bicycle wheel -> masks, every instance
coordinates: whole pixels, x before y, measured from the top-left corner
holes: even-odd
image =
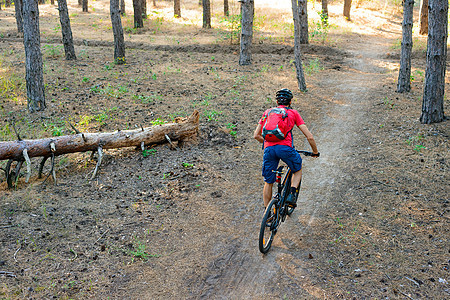
[[[276,205],[277,199],[272,199],[266,209],[261,225],[259,237],[259,248],[260,252],[264,254],[268,252],[270,248],[278,226],[279,222],[279,215],[277,212]]]

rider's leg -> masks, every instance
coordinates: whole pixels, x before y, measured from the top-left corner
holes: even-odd
[[[264,186],[263,193],[264,208],[265,207],[267,207],[272,197],[272,191],[273,183],[268,183],[266,182]]]
[[[294,173],[293,174],[292,178],[291,187],[295,187],[297,189],[301,180],[302,176],[302,169],[300,169],[300,170]]]
[[[290,205],[295,208],[296,206],[297,190],[299,186],[301,180],[302,174],[302,169],[294,173],[293,173],[293,174],[291,182],[291,190],[286,200],[286,202]]]

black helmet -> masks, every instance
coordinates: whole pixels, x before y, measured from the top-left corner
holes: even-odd
[[[290,103],[293,97],[293,96],[292,92],[288,89],[284,88],[276,92],[276,99],[278,104],[282,105],[286,105]]]

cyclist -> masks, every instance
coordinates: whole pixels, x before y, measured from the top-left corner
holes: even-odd
[[[277,141],[267,141],[263,136],[263,128],[269,115],[273,108],[266,110],[263,114],[254,132],[254,138],[263,144],[264,152],[262,169],[262,173],[265,183],[263,191],[263,196],[264,206],[266,208],[272,197],[272,190],[273,184],[276,180],[276,175],[274,172],[278,169],[278,164],[280,159],[286,163],[291,169],[293,173],[291,184],[291,189],[286,202],[289,206],[296,207],[297,189],[300,183],[302,175],[302,160],[299,153],[294,149],[292,129],[297,126],[307,139],[312,149],[314,156],[318,158],[319,154],[315,140],[313,136],[305,124],[298,111],[290,107],[293,96],[292,92],[288,89],[282,89],[276,92],[276,97],[278,108],[284,108],[284,111],[287,111],[287,126],[288,130],[284,139]]]

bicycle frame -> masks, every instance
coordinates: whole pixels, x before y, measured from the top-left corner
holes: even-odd
[[[275,172],[276,174],[277,192],[273,199],[277,199],[275,204],[276,210],[276,215],[272,230],[276,231],[278,226],[285,220],[287,213],[287,209],[285,206],[285,201],[290,189],[286,188],[285,190],[286,185],[291,182],[292,173],[291,169],[287,166],[287,171],[285,175],[282,179],[283,170],[284,166],[280,166]],[[283,189],[284,189],[284,193],[283,194]]]

